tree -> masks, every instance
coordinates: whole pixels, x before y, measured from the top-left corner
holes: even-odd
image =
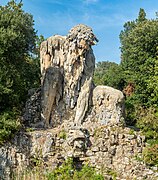
[[[150,106],[151,101],[150,100],[152,91],[151,89],[151,85],[149,89],[148,83],[152,80],[152,76],[155,74],[154,69],[157,57],[158,35],[158,21],[157,19],[153,20],[147,20],[145,17],[146,15],[143,9],[140,9],[139,15],[137,19],[132,23],[132,28],[130,28],[130,30],[126,28],[122,31],[120,35],[121,45],[121,66],[125,74],[125,79],[127,83],[131,82],[135,85],[135,89],[134,98],[136,102],[146,106]]]
[[[102,62],[98,62],[96,65],[96,67],[94,75],[94,83],[97,85],[105,85],[113,87],[117,89],[122,90],[122,89],[124,85],[123,75],[122,72],[121,68],[117,63],[113,62],[104,61]]]
[[[120,33],[121,49],[121,66],[123,71],[126,84],[130,82],[134,85],[134,93],[130,96],[126,98],[126,120],[127,124],[136,126],[142,130],[145,135],[147,140],[152,144],[157,144],[153,146],[157,148],[158,140],[158,135],[157,137],[158,128],[157,124],[158,120],[158,56],[157,58],[158,52],[158,19],[146,19],[146,12],[141,8],[138,17],[135,21],[125,23],[124,30]],[[151,155],[149,150],[146,156]],[[153,161],[154,164],[158,162]],[[155,154],[157,155],[157,151]]]
[[[145,9],[140,8],[139,14],[137,20],[136,18],[136,22],[140,23],[146,21],[147,19],[146,18],[146,14],[144,10]]]
[[[27,90],[39,84],[39,69],[38,65],[39,57],[34,55],[38,53],[35,50],[37,37],[36,32],[34,28],[34,23],[32,15],[27,13],[22,10],[22,3],[17,3],[13,0],[12,0],[5,6],[0,6],[0,143],[12,136],[20,127],[19,115],[22,105],[25,101],[27,97]]]
[[[36,79],[31,77],[35,72],[32,72],[33,64],[31,56],[31,52],[32,54],[35,47],[36,33],[34,27],[34,23],[32,15],[25,13],[22,9],[22,3],[17,3],[13,0],[12,0],[5,6],[0,6],[0,110],[3,110],[9,107],[11,108],[20,104],[22,100],[24,100],[26,96],[25,94],[27,90],[34,82],[32,82]]]

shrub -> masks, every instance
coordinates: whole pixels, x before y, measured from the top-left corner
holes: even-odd
[[[145,162],[149,165],[154,165],[158,166],[158,144],[154,144],[149,147],[146,147],[143,152],[143,158]]]
[[[132,101],[131,101],[130,97],[126,99],[125,104],[125,108],[126,106],[125,111],[125,116],[126,116],[125,120],[127,125],[134,125],[135,123],[136,116],[135,113],[135,108]]]
[[[149,139],[151,143],[151,139],[153,141],[157,141],[158,137],[158,117],[156,109],[151,107],[147,109],[145,109],[141,107],[141,108],[138,109],[136,113],[139,118],[138,119],[136,124],[138,128],[140,128],[143,132],[147,139],[148,141]]]
[[[6,111],[0,114],[0,144],[1,144],[6,140],[7,140],[13,136],[13,133],[14,135],[16,131],[17,132],[21,126],[20,124],[20,120],[18,118],[18,112],[15,110],[11,111]]]
[[[74,164],[73,160],[72,159],[68,159],[68,160],[64,162],[61,166],[57,168],[52,172],[48,174],[48,180],[104,180],[103,176],[101,174],[97,174],[95,170],[91,167],[87,165],[85,165],[81,168],[83,169],[77,170],[77,169]]]
[[[149,146],[146,147],[143,151],[142,156],[143,154],[143,159],[145,163],[152,166],[154,165],[158,166],[158,116],[157,111],[154,107],[146,108],[141,107],[136,110],[137,120],[136,126],[141,129],[143,133],[146,137],[147,142]]]

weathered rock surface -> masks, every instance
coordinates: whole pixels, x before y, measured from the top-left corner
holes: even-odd
[[[95,64],[95,60],[91,46],[95,44],[98,40],[93,33],[91,28],[84,25],[78,25],[71,29],[67,36],[62,36],[56,35],[49,38],[41,44],[41,71],[42,77],[41,84],[41,88],[34,93],[26,103],[25,112],[23,117],[23,121],[27,127],[31,127],[27,132],[21,131],[8,143],[0,147],[0,179],[10,179],[11,172],[20,173],[28,167],[33,167],[35,163],[40,162],[42,166],[41,170],[46,171],[50,171],[61,164],[64,160],[70,157],[80,163],[88,163],[93,166],[99,171],[102,171],[106,179],[110,179],[109,171],[117,172],[117,180],[130,179],[144,179],[153,180],[158,178],[158,174],[149,168],[142,162],[136,161],[135,157],[140,156],[145,146],[145,138],[138,132],[130,133],[130,129],[123,126],[124,122],[124,98],[123,93],[113,88],[105,86],[99,86],[95,87],[92,80]]]
[[[41,48],[41,62],[42,84],[42,114],[48,128],[50,124],[54,127],[62,122],[71,118],[75,125],[80,126],[84,122],[86,113],[92,105],[94,113],[98,112],[97,113],[96,117],[102,124],[113,123],[119,123],[123,115],[124,107],[124,98],[122,92],[109,87],[99,86],[95,88],[94,87],[92,80],[95,64],[95,58],[92,51],[91,46],[95,44],[96,41],[98,41],[92,31],[92,29],[84,25],[78,25],[70,30],[69,34],[65,37],[59,36],[55,36],[48,38],[48,40],[42,43]],[[55,78],[60,71],[60,77]],[[59,89],[57,93],[55,89]],[[50,70],[52,71],[50,74]]]
[[[93,101],[93,111],[95,112],[97,121],[104,125],[109,123],[114,124],[118,124],[124,121],[123,119],[124,111],[124,97],[121,91],[115,89],[111,87],[103,86],[97,86],[93,91],[93,97],[92,95]]]
[[[25,105],[24,113],[23,116],[23,120],[27,126],[33,127],[34,126],[43,127],[45,122],[41,121],[41,88],[40,88],[36,90],[35,91],[32,96],[32,93],[28,92],[28,95],[31,96],[27,101]]]
[[[52,122],[52,126],[56,126],[60,119],[60,122],[70,117],[69,115],[71,111],[71,116],[77,124],[81,124],[83,121],[86,113],[88,109],[90,98],[90,94],[92,90],[92,80],[95,64],[95,60],[91,46],[94,45],[97,40],[95,36],[92,31],[92,29],[84,25],[78,25],[70,30],[69,34],[65,37],[56,35],[49,38],[41,44],[41,62],[42,84],[42,97],[43,101],[42,106],[42,114],[47,126],[51,126],[49,122]],[[50,67],[54,67],[56,70],[60,71],[60,79],[53,79],[56,73],[53,68],[51,70],[51,75],[50,72]],[[55,88],[59,89],[59,93],[55,91]],[[48,78],[48,68],[49,70],[49,81]],[[53,87],[53,89],[49,87]]]
[[[81,164],[88,163],[99,171],[103,173],[106,179],[111,176],[107,173],[110,171],[115,172],[118,180],[135,179],[139,179],[156,180],[158,177],[158,173],[154,172],[154,170],[150,169],[142,162],[136,160],[136,157],[141,157],[143,149],[145,146],[145,137],[140,135],[139,132],[129,133],[131,132],[130,128],[113,125],[106,125],[100,126],[99,124],[92,122],[89,124],[84,124],[84,128],[69,128],[71,125],[71,123],[63,123],[62,126],[47,130],[37,130],[30,132],[22,132],[16,135],[14,139],[9,143],[0,148],[0,173],[2,178],[2,175],[4,179],[10,179],[10,173],[12,172],[21,174],[21,170],[22,171],[26,170],[26,167],[33,167],[34,162],[41,162],[43,172],[50,171],[61,164],[63,161],[69,157],[76,159]]]
[[[101,124],[114,123],[112,124],[120,123],[123,117],[124,105],[124,96],[121,92],[110,87],[106,87],[102,86],[95,87],[92,80],[94,71],[95,63],[95,58],[91,46],[95,44],[98,40],[93,33],[92,29],[84,25],[80,24],[71,29],[67,36],[62,36],[56,35],[49,38],[41,44],[41,49],[40,53],[41,57],[41,71],[42,77],[41,92],[40,96],[41,102],[39,105],[41,109],[41,121],[40,126],[43,124],[44,127],[55,127],[65,121],[71,120],[75,126],[81,126],[85,120],[86,114],[88,114],[91,108],[96,117]],[[26,106],[26,112],[24,117],[24,121],[27,124],[31,123],[31,127],[34,125],[36,128],[39,124],[33,119],[40,119],[39,115],[35,118],[33,112],[36,107],[29,103],[30,107]],[[27,116],[33,117],[31,122]]]
[[[42,102],[41,100],[42,113],[45,123],[45,124],[48,128],[51,123],[54,126],[61,121],[63,111],[62,107],[63,101],[62,103],[63,89],[62,85],[63,83],[63,77],[61,73],[58,68],[54,67],[50,67],[46,69],[46,73],[45,76],[43,80],[42,93]],[[54,114],[56,114],[57,117],[56,118]]]

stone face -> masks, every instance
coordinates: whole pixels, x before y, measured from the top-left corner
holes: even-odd
[[[110,169],[115,172],[117,172],[117,179],[121,180],[124,179],[135,179],[133,178],[142,179],[153,180],[158,178],[158,174],[153,171],[146,166],[143,162],[136,161],[135,156],[141,156],[141,152],[136,151],[141,147],[142,149],[145,147],[144,138],[139,132],[135,132],[135,135],[130,136],[130,129],[126,127],[122,127],[117,125],[110,124],[102,126],[98,123],[98,127],[95,123],[95,133],[91,133],[93,125],[93,122],[88,122],[91,123],[90,128],[86,122],[84,124],[83,122],[84,128],[74,127],[73,128],[69,126],[69,122],[64,122],[61,127],[51,129],[43,130],[36,130],[32,132],[21,132],[17,134],[11,142],[6,144],[0,148],[0,177],[3,177],[5,179],[9,179],[12,171],[16,172],[17,169],[20,172],[24,170],[28,167],[32,166],[33,160],[37,160],[42,162],[43,166],[41,170],[50,171],[61,164],[66,158],[70,157],[78,160],[79,162],[88,163],[92,166],[98,169],[98,171],[102,171],[105,177],[108,175],[106,170]],[[60,134],[65,132],[65,138]],[[139,144],[137,143],[139,138]]]

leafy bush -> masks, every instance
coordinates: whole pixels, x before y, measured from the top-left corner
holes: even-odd
[[[154,165],[158,166],[158,113],[156,109],[152,107],[148,108],[141,107],[141,106],[136,108],[136,106],[135,105],[133,113],[131,110],[130,114],[131,112],[130,117],[131,115],[134,120],[135,118],[135,126],[139,128],[145,136],[147,141],[148,145],[143,151],[142,156],[141,160],[140,158],[139,160],[143,161],[147,164],[152,166]],[[136,159],[138,160],[138,158]],[[129,115],[128,116],[129,118]]]
[[[128,98],[127,99],[125,103],[126,103],[126,111],[125,109],[126,115],[126,124],[129,125],[135,126],[141,130],[146,137],[147,140],[151,142],[152,141],[158,141],[158,113],[156,109],[157,108],[152,107],[146,108],[148,107],[142,107],[141,105],[135,104],[133,103],[135,102]]]
[[[125,113],[126,119],[125,117],[126,124],[131,126],[135,125],[136,121],[137,121],[137,117],[135,111],[136,107],[137,108],[133,101],[132,99],[131,101],[131,97],[127,97],[126,101],[125,102]]]
[[[84,165],[81,170],[77,170],[77,169],[74,164],[72,159],[69,159],[63,163],[60,167],[56,168],[53,172],[49,173],[47,177],[48,177],[48,180],[104,180],[103,176],[101,174],[97,174],[95,170],[91,167],[87,165]]]
[[[20,122],[18,118],[18,111],[17,113],[14,109],[14,111],[8,111],[4,112],[1,114],[0,115],[0,144],[2,143],[6,140],[7,140],[13,136],[14,133],[18,131],[20,127],[21,127]]]
[[[136,113],[138,117],[137,124],[136,122],[137,127],[139,127],[143,132],[147,139],[148,140],[157,141],[158,139],[158,115],[156,109],[151,107],[147,109],[145,109],[141,107],[138,109],[137,109]]]
[[[149,165],[154,165],[158,166],[158,144],[154,144],[149,147],[146,147],[143,152],[143,158],[145,162]]]

